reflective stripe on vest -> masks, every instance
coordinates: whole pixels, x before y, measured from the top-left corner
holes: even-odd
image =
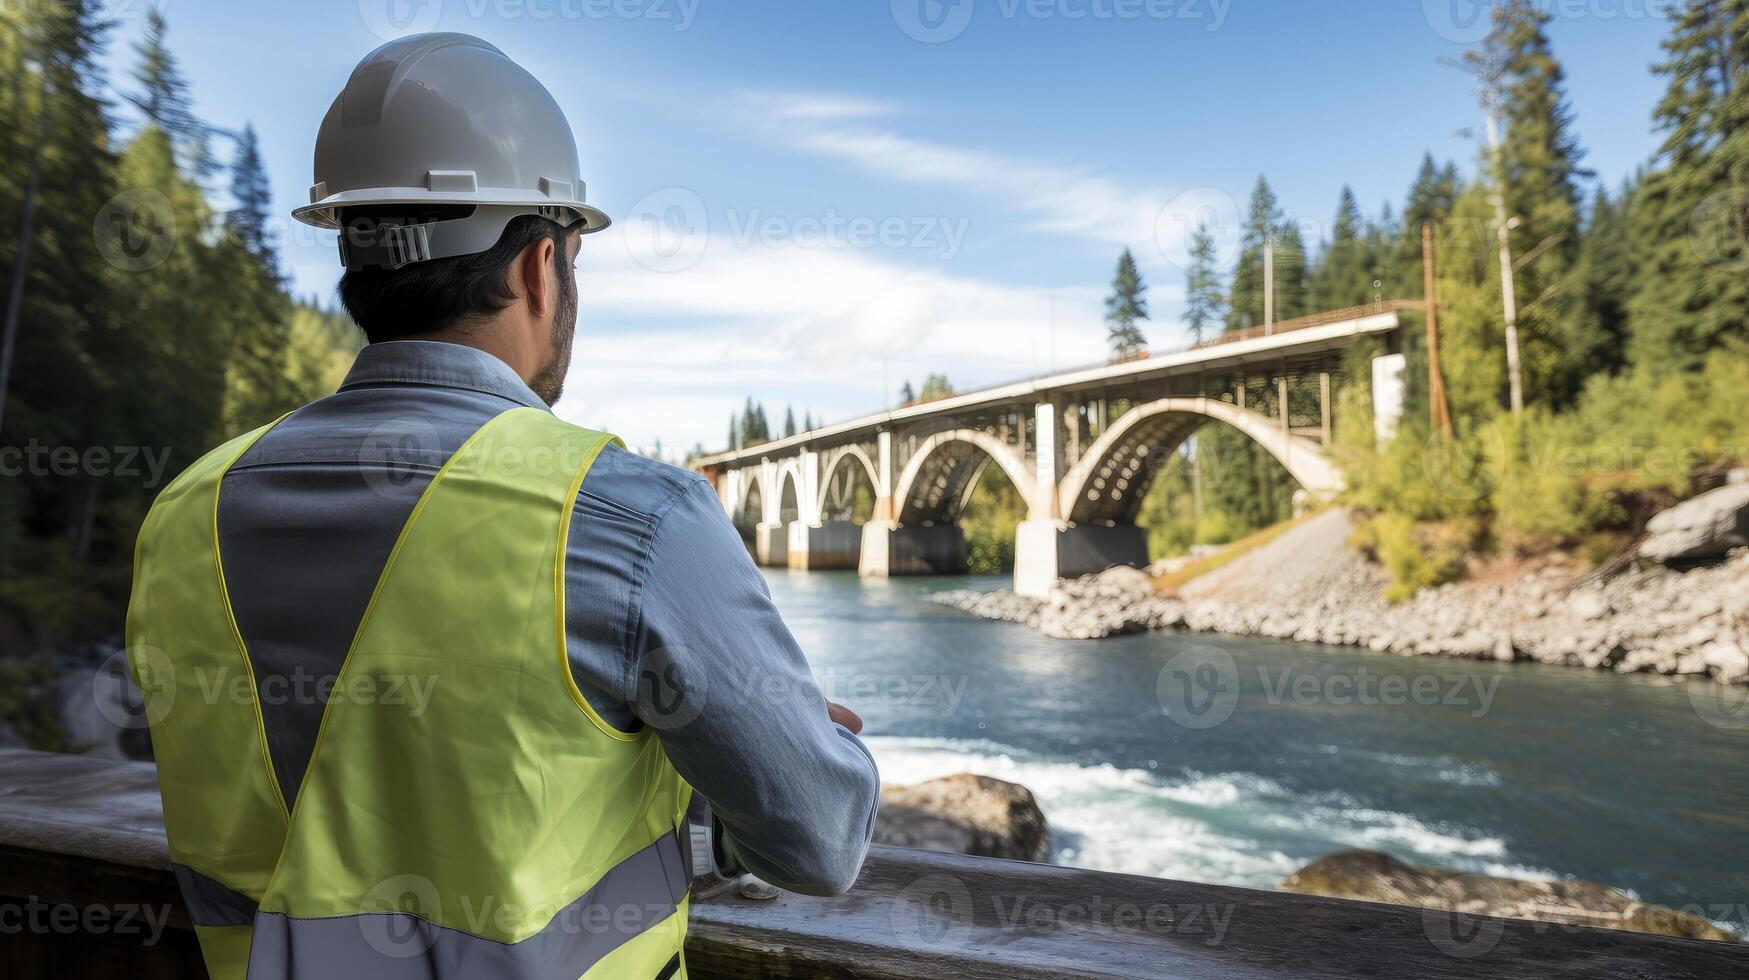
[[[416,980],[682,976],[689,849],[681,837],[689,791],[649,732],[620,733],[601,720],[574,684],[565,653],[564,564],[570,517],[582,478],[610,437],[569,425],[538,409],[517,408],[486,423],[450,458],[416,503],[384,568],[325,706],[315,748],[288,814],[278,789],[247,651],[230,613],[217,537],[217,497],[225,473],[265,429],[245,435],[197,462],[161,495],[141,532],[128,624],[130,663],[146,697],[172,859],[210,971],[217,980]]]

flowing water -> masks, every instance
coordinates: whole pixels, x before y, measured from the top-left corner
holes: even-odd
[[[1352,649],[1243,638],[1157,633],[1088,641],[1055,641],[1021,626],[983,621],[926,600],[934,590],[1005,587],[1007,579],[860,579],[853,574],[769,571],[772,593],[829,696],[861,711],[884,782],[903,783],[969,770],[1021,783],[1034,791],[1051,825],[1057,863],[1266,889],[1309,860],[1346,848],[1381,849],[1413,863],[1529,878],[1577,877],[1604,883],[1741,928],[1749,895],[1749,707],[1706,686],[1576,669],[1381,655]]]

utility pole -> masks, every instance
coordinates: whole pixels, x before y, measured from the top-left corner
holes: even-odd
[[[1429,378],[1429,407],[1433,428],[1447,437],[1452,435],[1450,414],[1441,366],[1437,316],[1438,306],[1435,268],[1433,224],[1425,221],[1422,225],[1422,238],[1424,273],[1424,298],[1426,314],[1427,351]]]
[[[1517,223],[1507,215],[1504,194],[1507,177],[1498,117],[1491,104],[1487,113],[1487,133],[1495,166],[1497,187],[1490,198],[1495,210],[1499,245],[1505,333],[1511,411],[1515,417],[1522,414],[1523,396],[1518,342],[1515,282],[1510,242],[1510,231]]]
[[[1275,297],[1274,282],[1274,255],[1273,240],[1269,237],[1264,244],[1264,333],[1266,337],[1273,334]]]

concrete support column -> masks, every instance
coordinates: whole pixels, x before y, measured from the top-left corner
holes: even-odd
[[[963,574],[966,570],[966,544],[963,531],[958,525],[899,526],[889,521],[871,521],[863,526],[859,566],[860,575],[872,577]]]
[[[781,516],[782,500],[782,476],[779,467],[767,458],[760,463],[762,489],[761,508],[761,519],[755,529],[755,558],[760,565],[781,567],[787,565],[788,533]]]
[[[1049,402],[1040,402],[1035,407],[1035,462],[1033,499],[1029,500],[1027,520],[1055,520],[1060,516],[1058,496],[1057,406]]]
[[[1045,598],[1058,580],[1101,572],[1115,565],[1146,567],[1148,556],[1147,530],[1133,525],[1082,525],[1059,521],[1029,521],[1021,523],[1017,531],[1014,588],[1018,594],[1036,598]]]

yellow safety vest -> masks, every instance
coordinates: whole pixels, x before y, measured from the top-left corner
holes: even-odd
[[[684,977],[683,948],[690,878],[684,816],[690,792],[649,730],[623,734],[597,716],[575,684],[566,659],[564,569],[569,523],[580,483],[610,436],[574,427],[538,409],[516,407],[485,424],[446,463],[417,502],[391,552],[326,704],[313,755],[289,810],[275,778],[251,663],[230,608],[216,533],[221,479],[266,428],[237,438],[200,459],[160,494],[140,534],[127,627],[131,669],[145,696],[172,860],[214,980],[389,980]],[[430,688],[421,705],[385,693],[415,681]]]

